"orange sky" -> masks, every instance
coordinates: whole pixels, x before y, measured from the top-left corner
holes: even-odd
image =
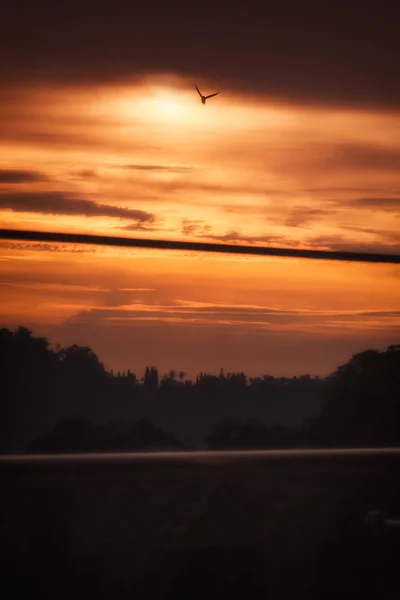
[[[230,89],[202,105],[190,80],[165,75],[107,87],[10,88],[0,93],[0,223],[2,227],[190,240],[218,241],[326,249],[400,252],[400,117],[399,113],[276,103],[267,97],[238,96]],[[186,370],[242,369],[251,374],[326,373],[357,350],[399,342],[400,269],[396,266],[333,263],[158,252],[2,243],[0,250],[0,318],[5,327],[27,324],[56,343],[89,343],[109,367],[141,370],[147,364]],[[197,82],[205,94],[217,91],[210,82]]]

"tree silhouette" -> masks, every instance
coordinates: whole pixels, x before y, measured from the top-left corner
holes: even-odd
[[[81,347],[75,344],[65,349],[61,349],[58,354],[60,362],[63,364],[63,370],[66,376],[74,379],[87,380],[102,378],[105,374],[104,366],[100,362],[96,354],[88,347]]]
[[[347,363],[338,367],[326,382],[326,404],[320,416],[316,421],[312,432],[320,443],[343,445],[365,445],[374,444],[383,445],[400,444],[400,348],[395,345],[390,347],[384,352],[369,350],[353,355]]]
[[[52,349],[45,337],[36,337],[25,326],[13,330],[0,329],[0,362],[1,384],[0,415],[0,448],[2,452],[22,451],[30,440],[44,439],[51,433],[53,446],[66,437],[70,440],[75,437],[77,445],[83,434],[88,448],[115,444],[105,439],[114,439],[119,429],[108,424],[114,422],[137,423],[141,418],[159,424],[196,448],[205,442],[208,447],[245,448],[363,445],[400,445],[400,344],[393,344],[384,352],[372,349],[357,353],[326,378],[311,377],[307,374],[287,378],[268,375],[249,378],[242,371],[225,373],[221,367],[218,375],[199,372],[194,383],[187,379],[184,371],[169,370],[160,381],[156,366],[147,366],[140,382],[131,369],[116,375],[111,369],[108,373],[92,348],[75,344],[65,348]],[[119,434],[123,447],[139,448],[138,444]],[[134,439],[143,439],[135,428]],[[71,429],[65,434],[66,422]]]
[[[184,445],[172,435],[154,426],[152,422],[146,419],[140,419],[136,422],[128,425],[124,424],[110,423],[106,425],[95,425],[88,419],[63,420],[48,436],[34,440],[27,445],[27,452],[36,453],[50,452],[54,453],[63,452],[90,452],[148,450],[158,450],[162,449],[177,450],[183,449]]]

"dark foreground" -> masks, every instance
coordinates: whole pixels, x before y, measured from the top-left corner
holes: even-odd
[[[0,458],[2,572],[0,592],[2,598],[71,598],[202,599],[233,597],[294,599],[354,597],[398,598],[400,591],[397,574],[397,559],[400,547],[398,527],[366,522],[368,511],[377,510],[390,518],[400,518],[400,449],[379,450],[232,452],[33,456],[4,456]]]

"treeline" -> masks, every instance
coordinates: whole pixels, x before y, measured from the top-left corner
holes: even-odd
[[[217,376],[201,372],[194,381],[187,379],[185,372],[172,370],[160,376],[156,367],[148,366],[141,378],[131,371],[120,373],[108,372],[91,348],[74,345],[64,348],[52,349],[47,339],[33,336],[27,328],[20,327],[13,331],[0,329],[1,400],[0,417],[1,452],[24,451],[29,443],[29,451],[89,451],[199,448],[255,448],[354,445],[398,445],[400,430],[400,345],[391,346],[384,352],[369,350],[355,355],[327,378],[309,377],[276,378],[270,375],[249,378],[243,372],[225,373],[222,368]]]

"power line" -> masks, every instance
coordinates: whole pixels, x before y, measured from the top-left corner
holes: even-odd
[[[165,250],[180,250],[204,252],[283,257],[355,262],[400,264],[400,255],[344,251],[335,251],[296,249],[215,243],[160,240],[97,235],[47,232],[7,229],[0,229],[0,239],[30,242],[65,243],[135,248],[149,248]]]

